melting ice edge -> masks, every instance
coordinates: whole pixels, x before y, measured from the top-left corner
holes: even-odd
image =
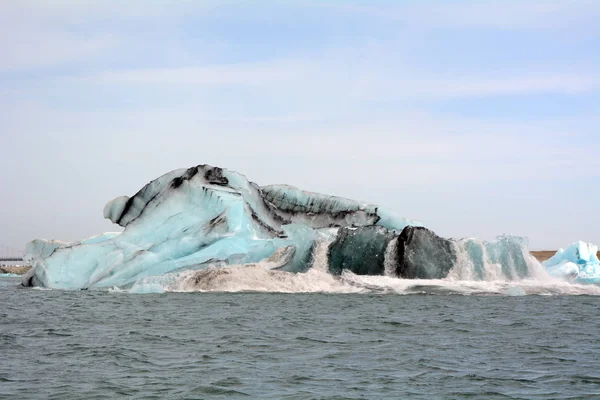
[[[161,291],[165,289],[205,289],[213,287],[209,284],[240,273],[259,282],[278,273],[280,283],[315,271],[323,273],[320,277],[335,285],[335,277],[366,275],[408,279],[444,279],[474,281],[515,281],[549,275],[575,283],[600,283],[600,263],[596,255],[596,246],[579,241],[560,251],[542,267],[529,253],[526,239],[505,235],[491,242],[470,238],[457,240],[442,238],[416,221],[402,218],[385,208],[338,197],[309,192],[287,185],[259,186],[237,172],[207,165],[199,165],[191,168],[174,170],[150,182],[132,197],[121,196],[105,205],[104,216],[125,229],[120,233],[106,233],[73,243],[38,238],[27,245],[26,256],[33,268],[22,279],[23,285],[60,289],[114,288],[133,291]]]

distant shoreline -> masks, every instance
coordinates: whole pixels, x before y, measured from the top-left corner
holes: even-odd
[[[542,262],[547,260],[556,254],[557,250],[547,251],[549,250],[545,250],[543,251],[531,251],[530,254],[534,256],[539,262]],[[600,250],[597,254],[600,259]]]
[[[30,265],[0,265],[0,274],[13,274],[22,275],[26,273],[31,267]]]

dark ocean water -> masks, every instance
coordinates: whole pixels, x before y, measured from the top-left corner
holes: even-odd
[[[174,293],[141,295],[86,291],[51,291],[17,288],[17,278],[1,278],[0,287],[0,399],[93,399],[116,398],[164,399],[243,398],[276,399],[376,399],[388,398],[441,399],[486,398],[509,399],[557,399],[600,398],[600,296],[506,296],[442,294],[295,294],[241,293]]]

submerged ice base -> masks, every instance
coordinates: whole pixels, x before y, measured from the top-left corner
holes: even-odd
[[[443,238],[412,220],[400,217],[382,207],[333,196],[309,192],[287,185],[258,186],[239,173],[207,165],[199,165],[191,168],[172,171],[147,184],[132,197],[122,196],[111,201],[104,207],[104,217],[124,228],[121,233],[106,233],[73,243],[39,239],[29,243],[25,252],[33,267],[23,278],[22,285],[64,289],[110,288],[156,292],[168,287],[209,287],[207,280],[219,280],[248,275],[247,271],[264,276],[278,277],[285,283],[293,276],[316,269],[333,279],[347,275],[380,275],[392,278],[470,280],[520,280],[540,275],[541,267],[528,252],[526,240],[517,237],[503,236],[492,242],[469,239],[456,240]],[[184,277],[185,284],[172,281]],[[224,273],[222,268],[236,268]]]

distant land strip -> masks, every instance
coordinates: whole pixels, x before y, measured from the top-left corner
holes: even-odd
[[[555,251],[550,251],[547,250],[543,251],[533,251],[529,252],[539,261],[542,262],[547,260],[553,256],[557,252]],[[597,254],[600,259],[600,250]]]
[[[21,275],[26,273],[31,267],[32,266],[16,266],[4,265],[0,265],[0,274],[16,274]]]

